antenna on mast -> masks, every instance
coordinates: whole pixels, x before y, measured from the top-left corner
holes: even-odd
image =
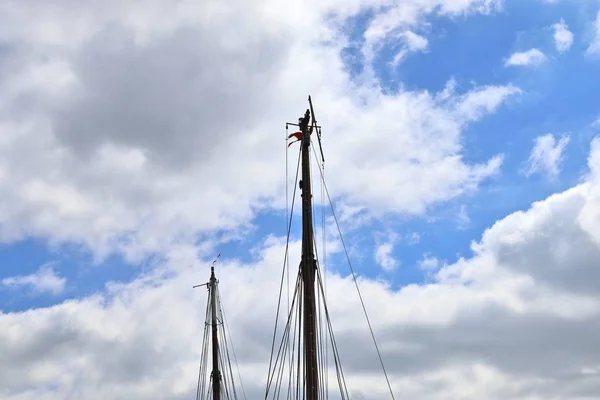
[[[321,156],[323,164],[325,162],[324,157],[321,140],[321,127],[316,125],[318,124],[317,123],[311,98],[309,94],[308,99],[310,108],[310,112],[312,116],[312,125],[311,129],[314,128],[317,133],[317,137]]]

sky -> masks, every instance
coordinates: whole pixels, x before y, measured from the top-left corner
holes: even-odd
[[[207,292],[191,287],[207,281],[212,260],[221,253],[216,273],[247,398],[264,396],[286,238],[287,210],[292,201],[298,145],[291,145],[286,157],[285,124],[302,117],[311,94],[322,133],[325,178],[396,399],[597,400],[600,392],[600,173],[600,2],[593,0],[267,0],[138,1],[10,0],[0,3],[0,339],[0,396],[4,399],[190,399],[195,394]],[[327,239],[326,261],[327,297],[351,398],[390,399],[331,212],[320,227],[322,198],[316,160],[313,167],[316,232],[320,252],[322,228]],[[299,208],[294,212],[290,246],[292,274],[300,256]]]

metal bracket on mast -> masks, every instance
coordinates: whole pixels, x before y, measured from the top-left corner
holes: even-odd
[[[290,122],[286,123],[286,127],[288,126],[292,126],[299,127],[299,124],[295,123],[288,123]],[[320,128],[322,127],[318,125],[314,127],[321,129]]]

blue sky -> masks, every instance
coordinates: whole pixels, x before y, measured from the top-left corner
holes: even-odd
[[[250,398],[262,397],[271,335],[283,259],[286,230],[284,126],[303,115],[310,94],[322,129],[327,182],[355,271],[364,278],[361,285],[397,398],[447,400],[450,392],[458,399],[555,400],[594,398],[600,389],[599,343],[600,293],[591,283],[600,279],[596,261],[600,256],[600,101],[600,2],[589,0],[354,0],[305,1],[235,0],[225,3],[157,0],[150,3],[37,1],[0,4],[0,194],[0,352],[13,370],[0,372],[0,397],[10,400],[90,398],[92,392],[104,400],[151,398],[161,391],[168,400],[192,398],[206,295],[190,288],[207,280],[211,261],[221,252],[218,270],[236,348]],[[329,295],[334,328],[353,378],[355,399],[364,394],[364,387],[380,388],[378,360],[363,345],[370,342],[354,288],[331,214],[327,211]],[[292,234],[292,273],[299,256],[300,198],[297,192]],[[289,147],[288,189],[291,196],[298,144]],[[321,239],[321,209],[315,204],[315,236]],[[322,197],[313,161],[314,200]],[[375,390],[368,394],[375,400],[388,398]]]
[[[433,16],[417,33],[426,37],[429,43],[425,51],[412,54],[394,69],[387,63],[394,55],[399,43],[392,41],[381,50],[373,66],[384,90],[397,91],[400,83],[405,90],[439,92],[451,78],[456,81],[457,92],[466,92],[476,85],[512,84],[524,90],[522,95],[502,106],[494,113],[470,125],[462,137],[464,160],[470,163],[482,162],[500,153],[504,155],[504,162],[499,173],[484,183],[474,192],[431,207],[425,216],[399,216],[391,223],[376,222],[348,234],[348,241],[361,237],[361,256],[355,260],[357,271],[371,277],[382,275],[396,286],[408,283],[418,283],[426,279],[417,263],[427,254],[449,263],[470,255],[470,245],[495,221],[515,211],[527,209],[532,203],[576,184],[587,170],[587,157],[590,141],[597,132],[590,126],[600,114],[596,93],[600,82],[597,59],[585,55],[596,5],[590,2],[548,4],[532,1],[510,1],[505,3],[502,11],[491,15]],[[27,238],[3,244],[0,248],[1,277],[33,274],[44,262],[56,262],[55,271],[68,281],[67,290],[59,296],[39,295],[4,287],[0,291],[0,302],[4,311],[15,311],[49,305],[102,290],[107,281],[131,281],[144,269],[142,265],[129,265],[118,253],[97,264],[85,246],[65,244],[50,245],[45,238]],[[523,172],[535,138],[546,133],[570,135],[571,141],[564,152],[559,176],[553,180],[541,175],[526,176]],[[259,213],[252,222],[255,227],[250,236],[217,246],[223,257],[252,260],[249,248],[257,245],[269,234],[284,235],[285,220],[280,212]],[[375,238],[368,232],[382,232],[393,230],[402,236],[391,255],[402,264],[396,270],[384,273],[374,260]],[[365,13],[346,22],[353,46],[344,50],[347,66],[352,71],[362,70],[360,48],[362,35],[373,13]],[[543,65],[534,67],[505,67],[504,62],[512,53],[538,47],[549,58]],[[572,47],[562,55],[558,53],[554,45],[552,25],[562,18],[575,36]],[[458,224],[461,210],[468,215],[468,223]],[[417,244],[408,240],[412,233],[420,235]],[[281,115],[282,125],[288,115]]]

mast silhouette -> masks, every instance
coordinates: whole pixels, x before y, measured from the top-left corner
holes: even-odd
[[[303,296],[303,330],[304,344],[305,396],[305,400],[317,400],[319,391],[318,382],[317,343],[315,285],[316,263],[313,245],[314,236],[312,214],[312,200],[310,166],[310,135],[312,131],[312,126],[309,131],[309,124],[312,112],[308,109],[303,117],[299,119],[299,128],[302,133],[301,146],[302,168],[302,179],[299,183],[302,200],[302,251],[300,269],[302,280]]]
[[[212,336],[212,374],[211,372],[212,382],[213,400],[220,400],[220,393],[221,389],[220,385],[221,381],[221,374],[219,370],[218,360],[219,356],[219,349],[217,325],[216,302],[216,280],[214,272],[214,265],[211,268],[211,275],[209,285],[211,304],[211,314]]]
[[[349,259],[348,253],[325,181],[323,171],[325,161],[321,141],[321,128],[317,123],[311,98],[308,96],[309,108],[302,117],[298,119],[298,124],[286,122],[286,141],[293,138],[297,139],[286,146],[286,183],[288,178],[287,171],[287,149],[293,143],[300,142],[300,151],[295,179],[301,192],[302,222],[302,239],[301,258],[294,291],[290,303],[289,296],[289,275],[288,279],[288,302],[287,321],[283,329],[279,349],[275,347],[278,330],[285,273],[290,271],[287,267],[289,243],[296,195],[295,188],[287,231],[285,254],[278,301],[265,396],[265,400],[270,397],[274,400],[286,395],[286,386],[288,399],[316,400],[328,398],[328,370],[329,366],[327,340],[331,339],[331,349],[341,400],[345,400],[350,398],[328,310],[322,274],[319,270],[313,224],[313,211],[310,157],[311,135],[315,131],[320,152],[320,161],[323,166],[318,165],[322,184],[322,195],[326,194],[347,260],[348,264],[385,377],[392,400],[394,396],[360,291],[356,276]],[[300,130],[288,135],[288,126],[297,126]],[[323,231],[323,253],[325,254],[326,236]],[[287,208],[287,182],[286,184],[286,210]],[[323,211],[323,224],[325,224],[325,215]],[[301,162],[301,176],[298,175]],[[322,322],[325,326],[319,326]]]
[[[209,281],[202,284],[193,286],[193,288],[206,287],[208,291],[201,352],[196,400],[219,400],[223,398],[238,400],[232,365],[232,360],[237,365],[237,361],[231,340],[227,339],[226,317],[219,291],[219,282],[215,275],[215,264],[220,257],[220,253],[213,262]],[[241,386],[243,398],[246,397],[238,366],[238,375]],[[233,360],[230,355],[229,349],[233,350]]]

